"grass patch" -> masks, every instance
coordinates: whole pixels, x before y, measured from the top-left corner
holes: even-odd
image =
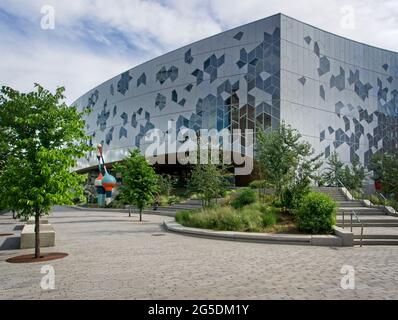
[[[272,229],[278,222],[280,217],[280,210],[260,203],[255,203],[239,209],[236,209],[230,206],[218,206],[211,208],[206,208],[198,210],[186,211],[181,211],[177,213],[176,218],[177,222],[187,227],[199,228],[223,231],[257,232],[265,232]]]

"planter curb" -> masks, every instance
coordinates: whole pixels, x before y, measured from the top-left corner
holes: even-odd
[[[164,221],[163,226],[168,231],[187,235],[214,239],[235,241],[250,242],[276,244],[305,245],[310,246],[320,246],[339,247],[343,246],[343,242],[342,238],[336,235],[305,235],[283,234],[252,233],[228,231],[217,231],[204,229],[184,227],[176,222],[168,222]]]

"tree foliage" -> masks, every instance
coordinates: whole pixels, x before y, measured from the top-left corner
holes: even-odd
[[[87,143],[88,139],[84,131],[85,123],[82,119],[83,114],[78,112],[76,108],[67,106],[64,102],[64,88],[58,88],[54,94],[37,84],[34,91],[27,93],[21,93],[8,87],[2,87],[0,98],[0,159],[2,163],[0,177],[0,195],[2,204],[12,211],[18,211],[20,215],[26,218],[34,216],[36,221],[36,244],[35,253],[36,257],[40,257],[39,220],[41,216],[48,214],[54,205],[72,204],[73,199],[82,193],[82,178],[70,169],[76,165],[76,159],[83,157],[90,148]]]
[[[337,186],[339,185],[339,181],[343,181],[344,168],[344,164],[340,159],[337,153],[338,152],[333,152],[330,156],[326,163],[327,166],[324,171],[323,178],[324,183],[329,186]]]
[[[341,186],[341,182],[347,189],[355,191],[358,191],[362,188],[364,180],[366,176],[365,168],[360,163],[356,157],[350,165],[345,165],[340,159],[337,152],[333,152],[330,157],[327,163],[327,167],[323,176],[323,180],[327,185],[332,186]]]
[[[166,196],[169,197],[173,188],[175,184],[175,180],[169,175],[158,175],[158,181],[159,191],[161,194]]]
[[[322,193],[311,192],[303,198],[298,208],[296,216],[297,225],[300,230],[314,234],[325,233],[331,232],[333,227],[336,223],[336,202],[327,195]]]
[[[302,141],[302,137],[299,132],[282,122],[279,128],[270,132],[258,131],[257,135],[256,156],[262,171],[266,177],[268,185],[274,188],[276,194],[280,197],[283,204],[287,207],[294,206],[302,196],[309,192],[310,181],[319,179],[317,172],[322,163],[319,161],[320,155],[314,157],[314,152],[311,146],[308,142]]]
[[[126,203],[135,205],[139,209],[140,217],[140,221],[142,221],[142,210],[153,202],[156,194],[159,190],[157,182],[158,182],[158,178],[152,166],[147,161],[144,156],[140,154],[139,150],[135,149],[129,152],[130,153],[121,163],[115,166],[115,171],[120,173],[122,177],[122,184],[120,191],[121,199]]]
[[[212,200],[218,197],[222,194],[225,189],[225,181],[222,174],[222,170],[213,164],[197,164],[192,172],[192,175],[188,187],[191,192],[195,192],[199,193],[202,197],[205,207],[211,204]]]
[[[384,154],[377,154],[372,157],[371,162],[369,168],[373,173],[373,180],[381,182],[382,191],[388,194],[395,194],[398,198],[398,153],[389,152]]]

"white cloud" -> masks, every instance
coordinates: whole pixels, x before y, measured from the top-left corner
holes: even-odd
[[[5,12],[18,18],[8,22],[0,20],[0,83],[12,86],[21,90],[31,89],[34,82],[39,82],[52,89],[59,85],[66,85],[69,103],[94,86],[139,63],[187,44],[207,37],[227,29],[281,12],[325,30],[353,39],[388,49],[398,51],[398,43],[394,40],[398,35],[398,4],[396,0],[331,0],[327,2],[316,0],[282,0],[278,1],[262,0],[158,0],[120,0],[112,2],[108,0],[75,0],[71,1],[51,0],[0,0],[0,13]],[[51,5],[55,6],[56,29],[52,31],[44,31],[40,29],[40,8],[44,5]],[[356,29],[343,29],[341,22],[342,17],[341,8],[348,4],[354,8]]]

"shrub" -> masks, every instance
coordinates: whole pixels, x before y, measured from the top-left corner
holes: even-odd
[[[261,197],[262,201],[263,201],[268,204],[271,204],[278,200],[278,196],[271,194],[266,194]]]
[[[261,223],[264,228],[269,227],[277,223],[277,213],[279,210],[275,208],[265,205],[257,203],[253,204],[242,209],[245,212],[260,212],[261,214],[259,223],[260,225]]]
[[[361,199],[361,193],[357,191],[353,190],[348,191],[350,192],[354,199],[358,200]]]
[[[276,223],[277,217],[276,213],[272,208],[256,203],[238,210],[228,206],[209,208],[205,208],[198,211],[182,211],[177,213],[176,220],[183,225],[189,227],[228,231],[262,232],[265,228],[271,226]]]
[[[252,181],[249,185],[249,187],[252,189],[259,189],[266,188],[267,185],[265,181],[263,180],[256,180]]]
[[[369,196],[369,200],[372,204],[377,205],[382,204],[382,201],[377,196],[372,194],[372,195]]]
[[[168,196],[167,202],[169,206],[174,205],[172,204],[177,204],[181,202],[181,199],[177,196],[170,196],[169,198]]]
[[[244,190],[240,191],[236,197],[232,202],[232,206],[236,209],[241,208],[247,205],[249,205],[255,202],[256,200],[256,193],[251,189],[242,189]]]
[[[263,219],[263,223],[264,227],[270,227],[276,224],[277,222],[277,217],[275,213],[271,211],[269,213],[265,214],[263,214],[262,219]]]
[[[175,218],[177,222],[183,225],[185,225],[190,219],[193,212],[193,210],[184,210],[176,213],[176,217]]]
[[[271,203],[272,206],[278,208],[282,208],[284,206],[282,202],[279,197],[277,197],[273,199]]]
[[[315,234],[324,233],[328,233],[332,231],[332,228],[336,221],[336,203],[328,196],[324,194],[315,192],[312,192],[303,198],[301,203],[297,211],[296,219],[298,228],[303,231]]]

